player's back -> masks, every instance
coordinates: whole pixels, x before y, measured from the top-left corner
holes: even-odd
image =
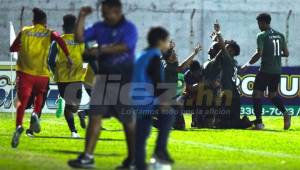
[[[51,41],[51,35],[50,37],[51,32],[49,29],[41,25],[37,24],[36,25],[23,28],[21,34],[21,44],[20,56],[17,61],[17,70],[20,71],[33,75],[48,76],[49,76],[48,66],[47,61],[48,57],[48,53]]]
[[[85,71],[83,67],[83,63],[82,54],[84,53],[85,45],[82,43],[76,43],[74,39],[74,34],[63,34],[61,37],[65,42],[70,53],[70,56],[73,62],[72,68],[71,71],[68,67],[68,61],[62,49],[63,48],[58,47],[58,56],[56,64],[57,64],[56,70],[55,73],[55,81],[60,82],[79,82],[84,81],[84,79]]]
[[[257,42],[258,44],[258,49],[263,51],[262,52],[261,61],[261,66],[260,71],[264,72],[265,73],[276,74],[280,74],[281,72],[281,62],[282,52],[285,47],[286,49],[285,40],[283,34],[270,28],[271,29],[269,29],[258,34]]]

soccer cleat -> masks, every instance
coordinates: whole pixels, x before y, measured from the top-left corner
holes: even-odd
[[[172,164],[175,162],[167,155],[162,154],[164,155],[162,155],[154,154],[152,158],[150,160],[150,164],[149,169],[152,170],[172,170]]]
[[[30,127],[32,127],[33,132],[37,133],[41,132],[39,131],[41,130],[38,116],[36,114],[32,114],[30,123]]]
[[[242,127],[247,128],[253,127],[254,123],[251,121],[250,120],[247,116],[243,116],[242,120],[241,118],[241,122],[242,122],[244,126]]]
[[[133,161],[132,161],[128,158],[126,158],[122,163],[120,166],[116,167],[116,170],[135,170],[135,166]]]
[[[167,151],[163,151],[165,152],[155,152],[152,157],[154,159],[158,160],[163,163],[169,164],[173,164],[174,162],[174,160],[172,159]]]
[[[26,131],[26,135],[29,137],[34,137],[34,134],[32,130],[31,129],[27,129]]]
[[[85,111],[81,111],[79,112],[78,113],[78,114],[80,122],[81,127],[84,129],[86,128],[85,115]]]
[[[95,159],[91,158],[88,157],[84,155],[86,154],[80,154],[78,158],[74,160],[70,160],[68,161],[68,165],[73,168],[80,168],[87,169],[91,169],[95,168],[95,165],[94,160]]]
[[[20,126],[16,129],[16,130],[13,135],[12,141],[11,142],[12,148],[16,148],[17,147],[19,143],[19,139],[21,135],[24,130],[24,128]]]
[[[74,138],[80,138],[80,135],[76,132],[71,132],[71,137]]]
[[[253,129],[256,130],[263,130],[265,127],[263,123],[257,123],[259,124],[255,124]]]
[[[291,125],[291,115],[287,113],[285,113],[284,116],[284,130],[289,130],[289,129]]]

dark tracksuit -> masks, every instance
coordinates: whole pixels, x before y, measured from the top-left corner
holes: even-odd
[[[156,116],[157,117],[159,133],[156,142],[155,153],[167,151],[167,142],[169,135],[170,130],[173,123],[173,118],[172,114],[164,114],[159,111],[158,105],[156,105],[154,100],[160,95],[163,91],[156,89],[158,83],[162,83],[164,80],[164,70],[160,59],[161,53],[158,49],[151,48],[146,50],[140,55],[136,58],[134,72],[132,82],[135,83],[152,85],[154,88],[154,96],[152,90],[146,89],[138,95],[139,97],[144,96],[149,96],[153,102],[134,101],[136,108],[137,115],[136,126],[136,149],[135,147],[136,157],[135,159],[136,163],[136,168],[139,170],[146,170],[146,141],[151,131],[153,114],[158,113]],[[132,89],[142,88],[146,86],[140,85],[136,87],[132,84]],[[132,95],[133,100],[136,95]]]

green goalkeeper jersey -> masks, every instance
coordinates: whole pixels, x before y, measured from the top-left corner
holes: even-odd
[[[287,48],[286,47],[286,44],[284,36],[280,33],[270,28],[270,29],[260,32],[257,36],[257,50],[262,51],[260,71],[265,73],[276,74],[281,74],[281,58],[283,53],[283,49]]]

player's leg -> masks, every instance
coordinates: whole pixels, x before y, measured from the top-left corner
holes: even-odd
[[[264,95],[264,91],[266,90],[268,80],[268,76],[265,74],[261,72],[259,72],[256,77],[254,84],[254,88],[252,96],[253,102],[253,106],[256,119],[254,122],[255,128],[255,129],[259,130],[264,129],[264,125],[262,119],[262,106],[261,97],[262,99]]]
[[[86,110],[82,110],[78,112],[78,115],[80,122],[81,127],[84,129],[86,128],[86,125],[85,118],[87,114],[87,111]],[[91,97],[92,89],[92,87],[90,85],[86,84],[84,84],[84,87],[86,91],[89,96],[90,97]]]
[[[31,116],[30,125],[30,129],[34,131],[32,132],[39,133],[40,131],[40,129],[39,118],[41,114],[44,100],[45,93],[49,92],[48,91],[49,78],[47,77],[34,77],[33,93],[34,99],[34,108],[33,112]]]
[[[75,123],[73,114],[77,112],[79,108],[80,103],[82,96],[82,83],[80,82],[74,82],[70,83],[59,83],[58,85],[61,96],[65,99],[65,108],[64,113],[65,119],[67,122],[69,129],[71,132],[71,137],[75,138],[79,138],[76,127],[75,128]]]
[[[67,123],[70,131],[71,131],[71,135],[73,131],[74,133],[76,129],[75,127],[75,124],[73,115],[71,111],[72,110],[72,106],[70,102],[67,98],[67,93],[65,97],[66,90],[67,86],[71,83],[58,83],[58,87],[59,93],[62,98],[64,98],[65,102],[64,116]]]
[[[126,142],[127,148],[127,156],[123,161],[121,165],[116,168],[117,169],[129,169],[133,166],[134,166],[135,153],[135,149],[136,133],[136,124],[135,120],[123,120],[123,122],[122,124],[124,129]]]
[[[16,130],[13,135],[12,141],[11,143],[13,148],[15,148],[18,146],[19,142],[19,138],[22,133],[24,130],[22,126],[23,124],[23,120],[28,101],[31,95],[32,91],[32,86],[33,82],[31,76],[20,72],[17,72],[17,77],[16,82],[17,92],[19,103],[17,106],[16,110],[17,114],[16,119]]]
[[[77,168],[91,168],[95,167],[93,154],[101,131],[102,115],[103,113],[107,113],[110,109],[102,104],[102,99],[104,95],[104,91],[100,89],[104,89],[105,85],[105,81],[103,80],[107,77],[102,75],[97,75],[95,78],[95,82],[96,82],[94,87],[93,90],[90,103],[90,109],[86,112],[88,112],[89,119],[87,128],[86,133],[85,142],[84,153],[80,154],[78,158],[74,160],[70,160],[68,163],[70,167]]]
[[[41,111],[36,112],[36,111],[33,112],[37,114],[39,119],[40,119],[42,112],[42,108],[43,108],[46,102],[49,89],[49,81],[48,79],[48,84],[45,91],[44,91],[43,95],[43,99],[36,98],[35,95],[36,94],[32,94],[28,102],[26,109],[28,109],[32,107],[32,105],[33,107],[36,99],[37,101],[42,100],[41,109]],[[34,137],[33,124],[31,123],[29,128],[26,131],[26,135],[30,137]]]
[[[68,125],[69,129],[71,133],[71,137],[74,138],[78,138],[80,137],[75,126],[75,123],[73,113],[76,113],[76,110],[78,110],[78,106],[70,105],[66,104],[65,106],[64,115],[66,121]]]
[[[100,114],[96,114],[91,111],[87,111],[89,112],[89,119],[87,128],[86,132],[85,141],[85,146],[84,151],[83,153],[79,155],[77,159],[68,161],[69,166],[73,167],[74,168],[94,168],[95,166],[94,159],[94,155],[93,157],[94,152],[98,139],[100,135],[102,119],[102,115]]]
[[[291,124],[291,116],[287,111],[282,101],[278,95],[277,94],[278,86],[280,82],[280,76],[279,74],[277,75],[273,75],[272,81],[270,81],[270,84],[268,86],[269,94],[269,98],[272,102],[278,109],[278,110],[282,112],[284,119],[284,129],[287,130],[290,128]]]
[[[156,142],[156,146],[154,152],[153,158],[153,162],[163,162],[168,164],[172,164],[174,162],[172,158],[170,156],[168,152],[167,145],[169,136],[171,129],[172,125],[173,126],[175,118],[175,111],[170,107],[166,108],[165,107],[164,111],[160,112],[157,117],[158,117],[158,127],[159,131],[158,136]]]
[[[89,116],[88,128],[87,129],[86,135],[85,152],[86,154],[93,155],[95,147],[96,147],[97,142],[100,135],[101,126],[102,120],[102,115],[98,114],[91,114],[91,116]]]
[[[176,108],[175,123],[173,124],[173,128],[177,130],[185,130],[185,123],[184,116],[182,112],[182,106],[174,106],[175,110]]]
[[[136,136],[135,155],[136,169],[139,170],[145,170],[147,169],[146,158],[146,142],[151,130],[152,124],[152,120],[151,115],[145,115],[143,116],[137,116],[136,125]],[[138,112],[137,114],[139,114]]]

